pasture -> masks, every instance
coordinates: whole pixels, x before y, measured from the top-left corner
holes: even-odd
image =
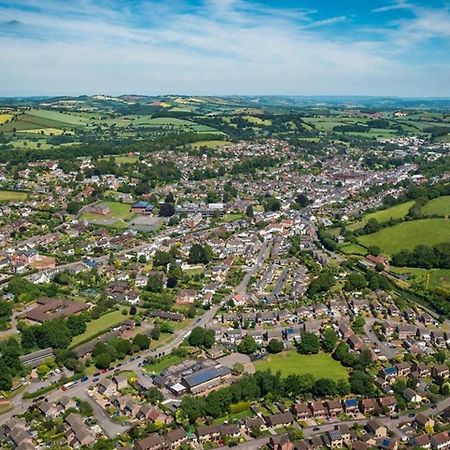
[[[425,215],[436,215],[444,217],[448,217],[450,214],[450,196],[441,196],[443,197],[438,197],[428,202],[422,209],[422,213]]]
[[[293,374],[301,375],[304,374],[312,374],[316,379],[321,378],[329,378],[335,380],[348,378],[348,371],[339,362],[334,360],[330,355],[322,352],[314,355],[302,355],[293,350],[274,355],[270,355],[264,360],[258,361],[254,363],[257,371],[264,371],[269,369],[275,374],[279,369],[283,377]]]
[[[347,228],[352,231],[356,230],[363,227],[370,219],[376,219],[380,223],[386,222],[392,219],[404,218],[408,212],[410,208],[414,203],[412,200],[408,202],[402,203],[388,208],[370,213],[364,215],[361,221],[349,225]]]
[[[450,220],[438,218],[436,219],[424,219],[400,223],[400,224],[382,229],[375,233],[361,236],[357,238],[358,243],[366,247],[373,246],[378,246],[384,255],[390,256],[396,253],[403,249],[411,250],[418,245],[422,244],[431,246],[435,244],[450,241]]]
[[[3,202],[9,202],[24,201],[28,198],[28,193],[24,192],[16,191],[0,191],[0,203]]]

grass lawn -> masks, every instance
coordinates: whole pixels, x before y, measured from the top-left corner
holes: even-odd
[[[110,212],[105,215],[98,214],[91,212],[84,212],[81,217],[89,222],[100,225],[111,226],[119,228],[123,228],[127,226],[126,221],[135,216],[130,210],[130,206],[131,205],[113,201],[106,201],[99,204],[98,206],[105,206],[109,208]]]
[[[178,364],[187,358],[171,354],[169,355],[157,360],[155,363],[144,365],[144,369],[150,373],[154,373],[159,374],[170,366]]]
[[[340,251],[345,254],[348,255],[354,254],[363,256],[367,254],[367,250],[363,247],[357,244],[350,243],[344,245],[340,247]]]
[[[358,237],[358,242],[363,246],[368,247],[374,245],[379,247],[382,253],[388,256],[393,255],[403,249],[412,249],[418,245],[422,244],[431,246],[435,244],[450,241],[450,221],[447,219],[422,219],[419,220],[404,222],[394,226],[385,228],[375,233]]]
[[[425,215],[438,215],[444,217],[448,217],[450,214],[450,196],[443,196],[434,199],[427,203],[422,209],[422,213]]]
[[[413,201],[409,201],[383,210],[377,211],[364,215],[361,221],[350,225],[347,228],[352,231],[361,228],[371,219],[376,219],[379,223],[387,222],[390,218],[396,219],[405,217],[408,212],[410,208],[414,203]]]
[[[288,351],[275,355],[271,355],[264,360],[255,363],[256,370],[261,371],[269,369],[274,373],[280,370],[283,377],[285,377],[291,374],[311,374],[317,378],[330,378],[334,380],[343,379],[347,379],[348,375],[347,371],[340,363],[336,361],[329,355],[325,353],[321,353],[314,355],[302,355],[294,351]]]
[[[23,201],[27,199],[28,195],[29,194],[25,192],[13,191],[0,191],[0,202],[17,201]]]
[[[136,163],[139,159],[139,157],[137,156],[131,156],[124,155],[120,156],[112,156],[114,160],[117,164],[127,164]],[[110,156],[106,156],[106,157],[100,159],[109,160],[110,158]]]
[[[214,425],[223,425],[225,421],[230,422],[232,422],[242,420],[249,417],[253,417],[253,412],[249,409],[247,409],[240,412],[232,414],[228,414],[219,418],[215,419],[213,422]]]
[[[127,319],[127,316],[122,314],[121,310],[115,310],[87,323],[87,328],[85,332],[81,335],[74,337],[71,344],[71,347],[75,347],[75,346],[92,338],[98,335],[102,332],[105,332],[110,329]]]
[[[246,217],[245,214],[241,213],[230,213],[228,214],[224,214],[223,219],[223,221],[228,222],[233,222],[235,221],[244,219]]]

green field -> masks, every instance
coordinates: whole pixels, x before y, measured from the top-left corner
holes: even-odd
[[[144,369],[149,372],[159,374],[170,366],[178,364],[187,358],[171,354],[155,361],[155,363],[149,364],[144,366]]]
[[[433,289],[439,287],[450,290],[450,269],[423,269],[419,268],[399,267],[391,267],[390,271],[397,274],[405,274],[409,276],[408,281],[416,281],[423,285],[426,289]]]
[[[231,213],[227,214],[224,214],[223,219],[223,221],[228,222],[233,222],[239,220],[245,219],[245,214],[241,213]]]
[[[19,201],[23,201],[27,199],[28,195],[29,194],[25,192],[13,191],[0,191],[0,202]]]
[[[192,149],[193,148],[197,148],[204,147],[213,149],[221,147],[230,144],[230,142],[226,141],[214,140],[210,140],[208,141],[199,141],[191,144]]]
[[[365,256],[368,252],[365,248],[357,244],[349,243],[350,244],[345,244],[340,247],[340,251],[345,254],[350,255],[352,254],[357,255]]]
[[[378,246],[384,255],[390,256],[398,252],[403,249],[412,249],[421,244],[427,245],[431,246],[435,244],[450,241],[450,221],[447,219],[422,219],[419,220],[404,222],[394,226],[385,228],[375,233],[358,237],[357,239],[360,244],[366,247],[373,246]]]
[[[396,219],[405,217],[411,207],[414,203],[413,201],[409,201],[386,209],[369,213],[363,216],[362,220],[356,223],[349,225],[347,228],[352,231],[356,230],[363,227],[370,219],[375,219],[381,223],[389,221],[391,218]]]
[[[443,196],[434,199],[425,204],[422,209],[422,213],[425,215],[438,215],[444,217],[448,217],[450,214],[450,196]]]
[[[261,371],[269,369],[274,373],[280,370],[283,377],[293,374],[311,374],[317,378],[330,378],[335,380],[348,378],[348,372],[340,363],[336,361],[328,354],[322,352],[316,355],[302,355],[294,351],[288,351],[275,355],[271,355],[266,359],[255,363],[256,370]]]
[[[85,342],[101,333],[106,331],[122,322],[127,319],[127,316],[124,316],[120,310],[115,310],[87,323],[87,327],[86,331],[82,335],[76,336],[72,339],[71,347],[74,347],[80,343]]]
[[[81,216],[82,219],[95,224],[99,225],[110,226],[118,228],[123,228],[127,226],[127,220],[131,219],[134,215],[130,210],[130,205],[118,202],[112,201],[104,201],[96,206],[105,206],[109,208],[110,212],[105,215],[98,214],[88,211],[83,213]]]

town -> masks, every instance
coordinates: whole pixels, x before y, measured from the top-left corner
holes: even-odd
[[[410,112],[364,112],[342,108],[333,120],[348,124],[324,132],[316,116],[310,119],[315,137],[261,135],[250,139],[183,141],[183,133],[175,134],[173,142],[148,151],[137,143],[117,152],[85,154],[83,146],[71,156],[53,154],[58,147],[28,152],[21,147],[0,165],[0,405],[1,441],[5,448],[75,448],[155,450],[185,448],[302,449],[338,448],[395,450],[405,448],[450,449],[450,264],[450,198],[449,143],[426,132],[363,138],[347,122],[356,119],[367,123],[407,121]],[[25,110],[17,114],[5,106],[5,155],[30,136],[19,132]],[[57,99],[55,105],[37,110],[36,115],[84,117]],[[246,111],[238,120],[275,124],[276,115]],[[99,132],[108,137],[111,129],[99,126]],[[304,124],[312,114],[299,112]]]

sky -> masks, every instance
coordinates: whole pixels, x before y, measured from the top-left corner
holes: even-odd
[[[0,1],[0,96],[124,94],[247,95],[358,95],[416,97],[450,97],[450,0],[69,0],[28,0]]]

